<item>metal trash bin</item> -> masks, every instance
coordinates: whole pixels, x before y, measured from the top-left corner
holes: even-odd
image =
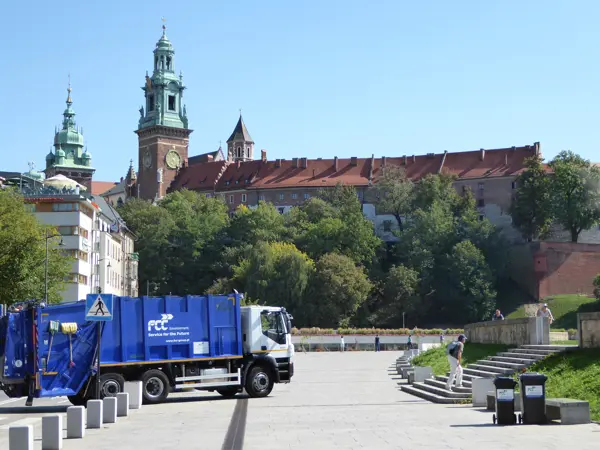
[[[512,425],[517,423],[517,417],[515,413],[514,398],[514,391],[517,383],[514,379],[507,377],[498,377],[494,379],[495,391],[495,413],[493,416],[493,423],[500,425]]]
[[[526,373],[519,376],[522,414],[522,422],[526,424],[545,424],[547,421],[545,406],[545,383],[548,379],[545,375],[537,373]]]

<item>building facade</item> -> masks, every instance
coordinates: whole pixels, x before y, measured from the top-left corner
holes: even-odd
[[[45,186],[40,189],[24,189],[23,193],[29,211],[33,213],[40,222],[55,228],[62,241],[61,250],[73,259],[71,271],[66,280],[66,287],[62,296],[64,301],[84,300],[87,294],[98,292],[110,293],[121,296],[137,296],[137,258],[133,251],[133,234],[118,222],[116,214],[103,199],[95,199],[74,191],[59,190]]]

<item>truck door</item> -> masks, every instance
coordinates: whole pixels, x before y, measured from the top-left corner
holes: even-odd
[[[261,312],[262,341],[261,350],[269,352],[282,348],[286,348],[286,335],[285,328],[281,314],[279,311],[273,311],[265,310]]]

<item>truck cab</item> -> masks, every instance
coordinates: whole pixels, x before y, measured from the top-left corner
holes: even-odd
[[[284,308],[253,305],[254,306],[242,306],[241,311],[242,333],[242,348],[245,356],[254,360],[266,360],[276,371],[278,378],[277,382],[287,383],[291,381],[294,369],[294,347],[291,336],[291,323],[292,317]]]

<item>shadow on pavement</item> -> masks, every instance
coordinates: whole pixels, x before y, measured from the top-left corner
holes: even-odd
[[[502,425],[496,425],[492,423],[487,423],[485,424],[480,423],[476,424],[460,424],[450,425],[450,427],[455,428],[472,428],[491,427],[495,427],[500,426]]]
[[[234,397],[230,398],[224,397],[220,395],[208,396],[188,396],[172,397],[168,397],[165,401],[159,404],[179,403],[194,402],[217,401],[232,401],[251,398],[245,394],[239,394]],[[151,404],[147,406],[152,406]]]
[[[67,409],[69,405],[60,406],[59,404],[55,406],[34,406],[28,407],[24,406],[6,407],[0,407],[0,414],[10,414],[49,413],[66,413]]]

